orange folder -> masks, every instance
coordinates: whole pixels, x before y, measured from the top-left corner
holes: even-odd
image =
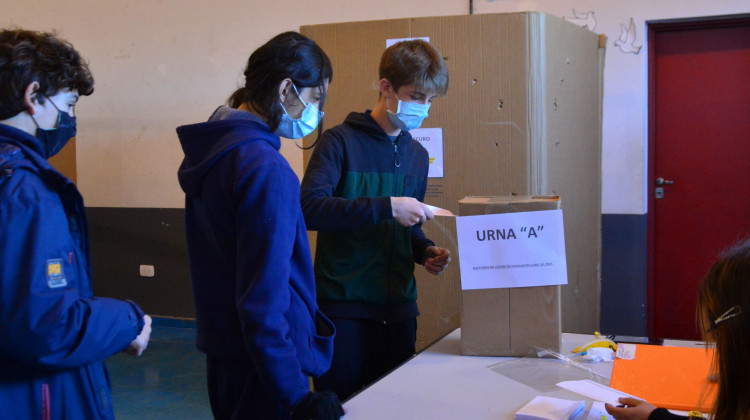
[[[715,350],[702,347],[693,348],[636,344],[634,360],[616,358],[614,362],[610,387],[641,398],[658,407],[685,411],[696,410],[706,413],[710,411],[716,396],[716,383],[708,381],[708,376],[712,369],[712,360]]]

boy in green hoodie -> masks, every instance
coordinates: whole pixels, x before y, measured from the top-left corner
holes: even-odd
[[[426,118],[433,99],[446,94],[449,80],[447,68],[439,52],[427,42],[420,40],[398,42],[385,50],[381,58],[379,73],[379,99],[371,111],[349,114],[344,123],[323,133],[314,151],[302,181],[301,202],[308,229],[318,231],[315,265],[316,286],[320,308],[337,326],[331,370],[315,381],[315,389],[335,391],[342,401],[415,354],[417,298],[414,264],[422,264],[430,274],[439,275],[450,263],[450,251],[436,246],[421,230],[421,224],[435,216],[423,202],[427,183],[429,159],[428,152],[409,134]]]

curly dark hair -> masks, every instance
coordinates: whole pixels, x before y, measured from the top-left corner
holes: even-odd
[[[75,90],[81,95],[90,95],[94,89],[94,81],[87,64],[70,43],[57,37],[55,33],[40,32],[20,29],[0,30],[0,120],[8,119],[25,110],[24,101],[25,90],[33,82],[39,82],[38,99],[43,104],[45,98],[53,96],[63,89]]]

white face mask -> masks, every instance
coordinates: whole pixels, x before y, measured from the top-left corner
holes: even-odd
[[[318,125],[324,114],[314,104],[310,103],[305,104],[300,95],[295,85],[292,83],[296,95],[305,107],[299,119],[292,119],[282,104],[281,105],[284,110],[284,114],[282,116],[278,127],[275,132],[279,136],[291,139],[298,139],[304,137],[314,131]]]

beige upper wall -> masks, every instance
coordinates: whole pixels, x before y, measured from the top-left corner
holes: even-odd
[[[183,156],[175,132],[176,126],[202,121],[240,85],[245,62],[252,51],[277,33],[309,24],[359,20],[399,18],[425,14],[426,10],[435,15],[467,13],[468,7],[456,1],[401,1],[397,0],[363,1],[221,0],[212,2],[200,0],[152,0],[148,1],[82,0],[51,1],[29,0],[3,0],[0,25],[42,30],[55,30],[74,45],[89,61],[96,82],[94,95],[81,100],[77,110],[79,125],[77,145],[78,184],[88,206],[125,207],[183,207],[184,196],[177,183],[176,172]],[[283,151],[299,175],[302,167],[301,154],[291,141],[285,141]]]
[[[275,34],[310,24],[431,16],[468,14],[469,0],[322,0],[314,1],[290,0],[220,0],[212,2],[193,0],[66,0],[57,2],[37,0],[2,0],[0,25],[55,31],[72,42],[89,61],[96,80],[96,91],[91,97],[82,99],[77,109],[79,124],[77,143],[78,184],[89,206],[122,207],[182,207],[184,198],[175,178],[182,156],[174,127],[203,120],[239,86],[245,61],[252,51]],[[594,11],[598,32],[609,36],[605,68],[603,171],[603,212],[633,214],[645,213],[645,48],[637,55],[620,53],[613,44],[620,32],[620,26],[633,17],[638,30],[636,45],[644,44],[645,20],[649,20],[750,12],[747,0],[723,0],[719,2],[684,0],[677,6],[671,2],[595,0],[562,1],[474,0],[475,13],[495,13],[532,10],[570,17],[573,11]],[[302,154],[291,141],[282,142],[282,151],[298,174],[302,173]]]

